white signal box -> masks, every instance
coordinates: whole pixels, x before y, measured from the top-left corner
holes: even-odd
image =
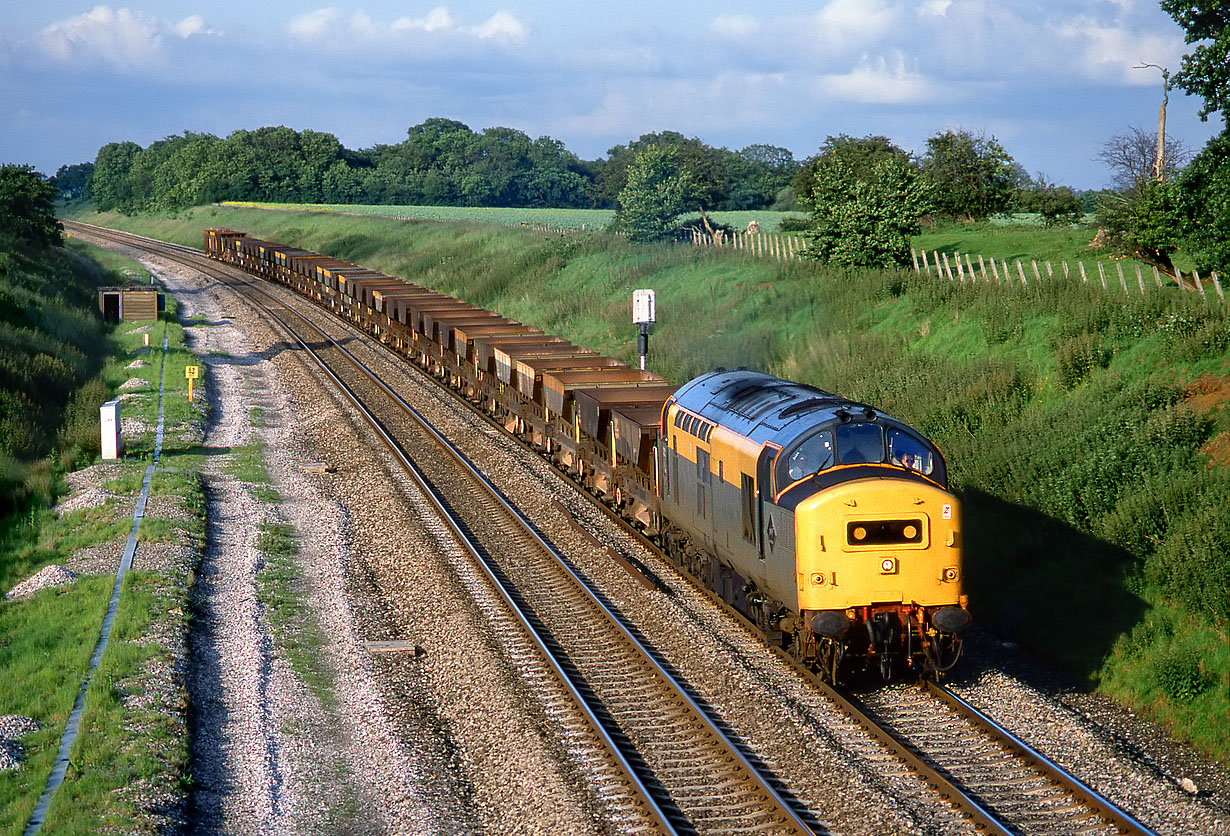
[[[117,460],[122,451],[121,422],[121,401],[117,400],[105,402],[100,408],[101,438],[101,451],[103,460]]]
[[[656,322],[655,291],[651,289],[639,289],[634,291],[633,298],[633,323],[640,325],[654,324]]]

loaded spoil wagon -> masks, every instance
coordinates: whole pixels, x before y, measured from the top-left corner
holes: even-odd
[[[206,254],[261,278],[284,285],[364,329],[473,402],[590,489],[650,533],[658,531],[655,460],[664,403],[678,389],[662,377],[445,294],[364,267],[299,248],[259,240],[233,230],[211,229],[204,232]]]

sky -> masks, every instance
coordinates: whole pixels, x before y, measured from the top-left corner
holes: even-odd
[[[1106,142],[1134,127],[1154,132],[1163,90],[1160,66],[1176,72],[1186,50],[1182,31],[1154,0],[849,0],[671,3],[619,0],[601,5],[539,0],[358,0],[330,5],[273,0],[132,0],[122,5],[0,0],[0,163],[28,164],[49,175],[62,165],[93,161],[101,145],[130,140],[144,147],[167,136],[194,131],[224,137],[237,130],[279,125],[331,133],[351,150],[401,142],[409,128],[433,117],[455,118],[477,131],[498,125],[557,139],[582,159],[596,159],[646,133],[671,130],[732,151],[757,143],[786,147],[803,161],[831,135],[884,135],[906,150],[924,153],[928,137],[952,128],[995,138],[1029,173],[1080,189],[1105,187],[1112,174],[1096,157]],[[1171,91],[1166,132],[1196,151],[1222,127],[1216,115],[1199,121],[1200,101]]]

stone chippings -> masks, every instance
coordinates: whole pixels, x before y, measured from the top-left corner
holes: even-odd
[[[261,440],[270,452],[268,468],[283,502],[276,511],[253,501],[250,491],[215,468],[208,472],[210,529],[227,533],[211,540],[200,572],[191,658],[182,656],[193,706],[195,832],[600,832],[614,829],[586,783],[586,766],[573,762],[505,654],[509,637],[493,635],[475,601],[483,592],[415,504],[414,492],[355,436],[345,408],[320,392],[321,381],[221,291],[208,290],[189,275],[159,263],[172,288],[192,290],[185,313],[215,326],[189,329],[198,354],[215,353],[206,374],[212,419],[207,444],[227,446]],[[481,456],[481,465],[658,648],[797,797],[840,833],[967,833],[966,825],[822,701],[809,686],[698,593],[628,540],[569,489],[536,457],[524,453],[437,395],[417,393],[414,403]],[[1198,768],[1156,755],[1166,737],[1121,710],[1084,711],[998,667],[995,657],[977,662],[987,672],[966,685],[969,699],[993,709],[994,716],[1138,814],[1161,833],[1230,834],[1230,796]],[[302,591],[327,639],[318,654],[333,676],[328,707],[286,665],[252,590],[250,544],[269,513],[281,514],[297,530]],[[671,594],[648,593],[568,525],[575,516],[601,541],[653,566]],[[373,655],[364,641],[402,638],[423,652]],[[406,393],[418,390],[395,361],[385,360],[380,370]],[[296,467],[299,461],[323,461],[337,472],[308,476]],[[1118,723],[1144,729],[1131,746],[1106,744],[1126,737]],[[255,405],[265,410],[264,428],[251,427],[246,414]],[[1201,776],[1195,795],[1176,788],[1189,775]],[[202,655],[206,634],[216,643]]]
[[[33,575],[16,585],[4,595],[6,600],[18,600],[30,597],[42,589],[69,584],[76,580],[78,574],[59,565],[52,564],[44,567]]]
[[[20,768],[24,758],[24,751],[20,741],[24,737],[40,729],[40,725],[33,719],[19,715],[5,715],[0,717],[0,772],[12,771]]]

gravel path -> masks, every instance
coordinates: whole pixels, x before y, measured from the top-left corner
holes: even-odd
[[[562,773],[552,733],[505,660],[496,636],[483,637],[485,620],[457,576],[460,566],[415,503],[416,490],[389,471],[378,451],[355,446],[342,406],[323,393],[314,373],[226,294],[169,265],[152,263],[181,304],[190,347],[206,361],[204,374],[212,415],[207,437],[208,540],[198,579],[189,681],[192,710],[195,833],[550,833],[595,832],[593,804],[576,775]],[[323,643],[313,653],[328,683],[323,694],[307,685],[291,665],[258,593],[264,560],[255,545],[262,522],[289,523],[298,545],[296,587],[323,633]],[[248,445],[262,447],[269,485],[249,485],[231,475],[234,452]],[[400,533],[396,555],[371,541],[372,510]],[[391,638],[411,640],[407,652],[374,655],[365,642]],[[303,464],[327,459],[337,474],[305,474]],[[341,498],[365,506],[359,529]]]

